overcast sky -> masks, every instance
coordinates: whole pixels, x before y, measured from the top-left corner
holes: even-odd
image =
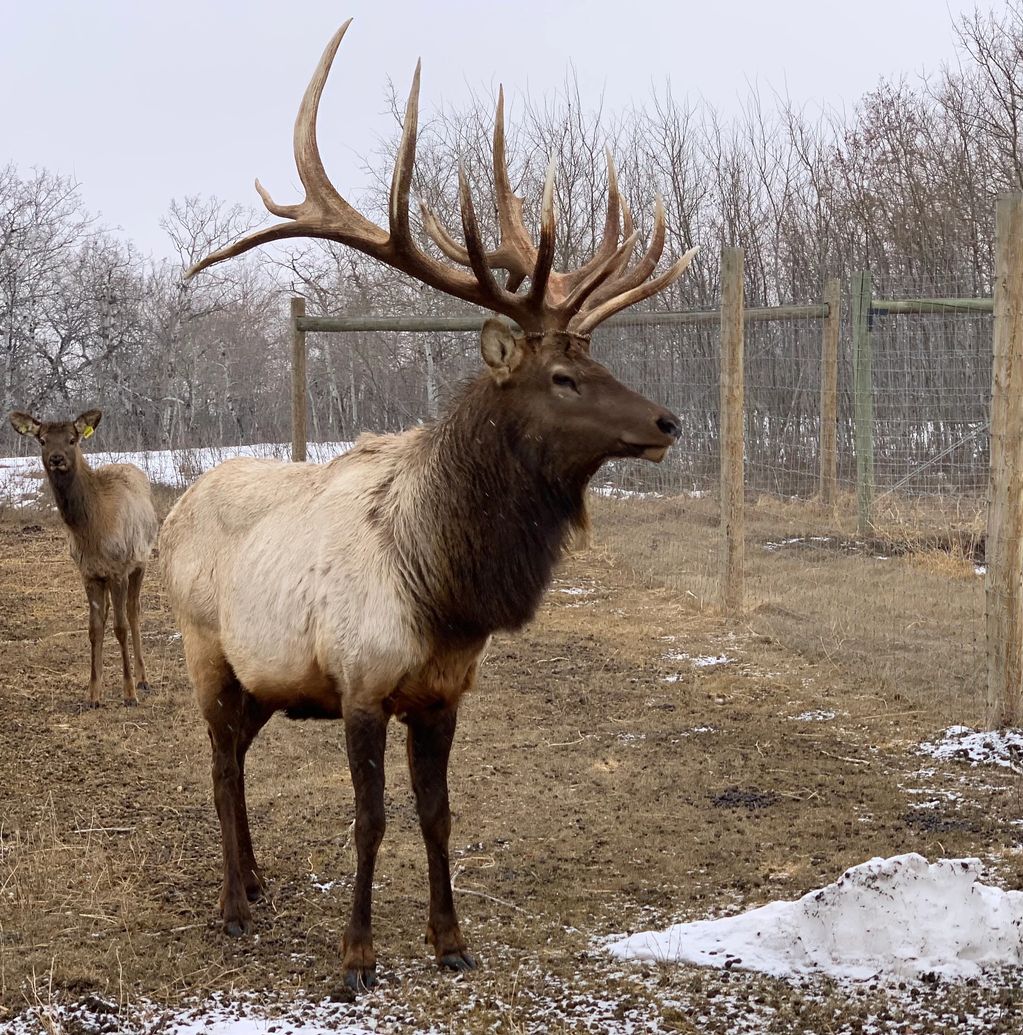
[[[676,94],[701,95],[724,112],[737,110],[751,83],[783,92],[799,105],[850,107],[882,77],[916,76],[955,58],[953,20],[974,7],[973,0],[869,0],[843,4],[815,0],[526,0],[493,4],[480,0],[180,0],[3,0],[0,30],[0,161],[74,175],[88,207],[151,254],[168,253],[158,224],[171,199],[195,192],[258,205],[251,183],[257,175],[280,203],[299,199],[291,152],[291,126],[304,87],[328,37],[347,16],[356,17],[339,53],[320,113],[320,144],[329,173],[344,194],[356,194],[366,183],[358,161],[390,127],[383,110],[388,76],[405,92],[418,56],[423,58],[422,108],[504,83],[507,91],[539,95],[560,85],[573,65],[585,98],[617,108],[648,97],[651,84],[670,80]]]

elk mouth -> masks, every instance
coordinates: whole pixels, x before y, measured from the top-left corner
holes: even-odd
[[[620,450],[619,455],[623,457],[644,459],[656,463],[662,462],[674,440],[666,444],[662,443],[657,444],[638,442],[622,439],[620,443]]]

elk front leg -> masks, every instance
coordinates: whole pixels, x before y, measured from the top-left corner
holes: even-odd
[[[98,708],[101,702],[102,690],[102,671],[103,643],[107,613],[108,599],[106,580],[95,578],[90,578],[85,581],[85,587],[89,609],[89,633],[91,652],[91,669],[86,706],[90,708]]]
[[[357,712],[345,714],[345,731],[349,764],[355,795],[355,832],[357,855],[357,867],[351,915],[343,940],[343,973],[345,984],[354,989],[373,986],[376,960],[372,936],[372,886],[376,857],[385,829],[384,792],[384,756],[388,716],[383,711]]]
[[[135,706],[139,703],[132,675],[131,661],[128,644],[129,627],[127,614],[128,578],[111,579],[109,583],[114,629],[121,653],[122,664],[123,698],[125,706]]]
[[[447,778],[449,756],[457,719],[457,707],[447,707],[406,715],[408,764],[428,861],[430,899],[426,941],[433,945],[440,966],[461,971],[475,968],[476,963],[460,931],[453,901],[448,850],[450,831],[450,815]]]
[[[134,570],[128,578],[127,616],[131,632],[135,664],[136,688],[141,693],[149,693],[151,688],[147,680],[146,666],[143,658],[140,628],[141,606],[141,590],[146,568],[142,567]]]

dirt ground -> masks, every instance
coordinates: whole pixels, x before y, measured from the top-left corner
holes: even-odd
[[[353,808],[340,724],[274,720],[249,754],[248,793],[254,840],[272,892],[255,910],[256,936],[232,942],[222,935],[218,918],[219,836],[209,788],[209,744],[185,678],[180,649],[154,563],[147,581],[144,636],[154,693],[131,711],[120,706],[114,637],[108,637],[105,708],[80,712],[88,671],[85,598],[58,525],[46,514],[0,513],[0,1030],[30,1007],[81,1001],[106,1004],[63,1023],[70,1035],[130,1029],[141,1003],[170,1008],[216,994],[252,992],[269,1003],[334,998],[339,1024],[371,1019],[379,1031],[538,1032],[1018,1032],[1023,1021],[1021,977],[941,988],[799,986],[741,972],[617,964],[598,945],[602,936],[738,911],[773,899],[797,897],[875,855],[979,856],[1002,886],[1023,888],[1020,778],[920,757],[914,747],[944,725],[926,691],[895,688],[815,652],[797,652],[752,620],[732,630],[694,595],[648,583],[613,549],[598,544],[568,559],[534,624],[521,635],[498,638],[462,711],[451,767],[456,900],[481,969],[463,978],[439,973],[425,947],[426,869],[397,727],[388,747],[388,827],[378,869],[374,916],[381,985],[354,1004],[340,986],[339,951],[355,866],[350,836]],[[698,665],[693,659],[725,655],[728,663]]]

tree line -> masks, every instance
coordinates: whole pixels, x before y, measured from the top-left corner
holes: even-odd
[[[883,81],[849,112],[812,111],[753,91],[734,119],[665,85],[625,110],[586,106],[571,77],[555,97],[515,100],[508,121],[512,181],[535,221],[548,157],[557,156],[558,267],[585,262],[602,233],[608,147],[639,230],[649,232],[655,190],[665,196],[670,256],[698,242],[702,251],[688,274],[651,304],[661,308],[714,308],[719,296],[718,256],[723,243],[744,248],[747,305],[819,301],[825,280],[870,268],[880,296],[991,294],[994,204],[999,192],[1023,188],[1023,0],[1011,0],[996,13],[979,10],[954,24],[960,60],[918,80]],[[58,172],[10,167],[0,170],[0,403],[55,415],[96,403],[109,414],[104,440],[125,449],[277,441],[289,438],[287,294],[303,293],[311,314],[421,315],[460,312],[462,306],[338,246],[311,242],[245,256],[185,284],[180,273],[192,260],[264,220],[249,207],[196,196],[171,203],[162,223],[175,259],[153,260],[91,218],[72,179]],[[433,415],[453,384],[476,368],[474,336],[408,334],[310,336],[311,429],[317,439],[349,439],[362,429],[393,429]],[[881,335],[875,383],[894,452],[921,453],[969,432],[984,413],[976,397],[990,380],[990,336],[983,322],[938,319]],[[749,339],[750,433],[776,466],[809,467],[817,407],[819,327],[758,332]],[[609,330],[596,344],[631,382],[643,382],[693,423],[693,441],[712,454],[716,425],[716,340],[685,328],[629,335]],[[452,228],[458,228],[457,166],[466,164],[485,231],[494,236],[490,98],[434,110],[421,129],[414,191]],[[370,185],[360,193],[337,186],[369,215],[382,221],[403,100],[393,94],[394,138],[366,158]],[[848,370],[842,370],[844,426],[851,413]],[[13,434],[0,430],[2,452],[18,451]]]

